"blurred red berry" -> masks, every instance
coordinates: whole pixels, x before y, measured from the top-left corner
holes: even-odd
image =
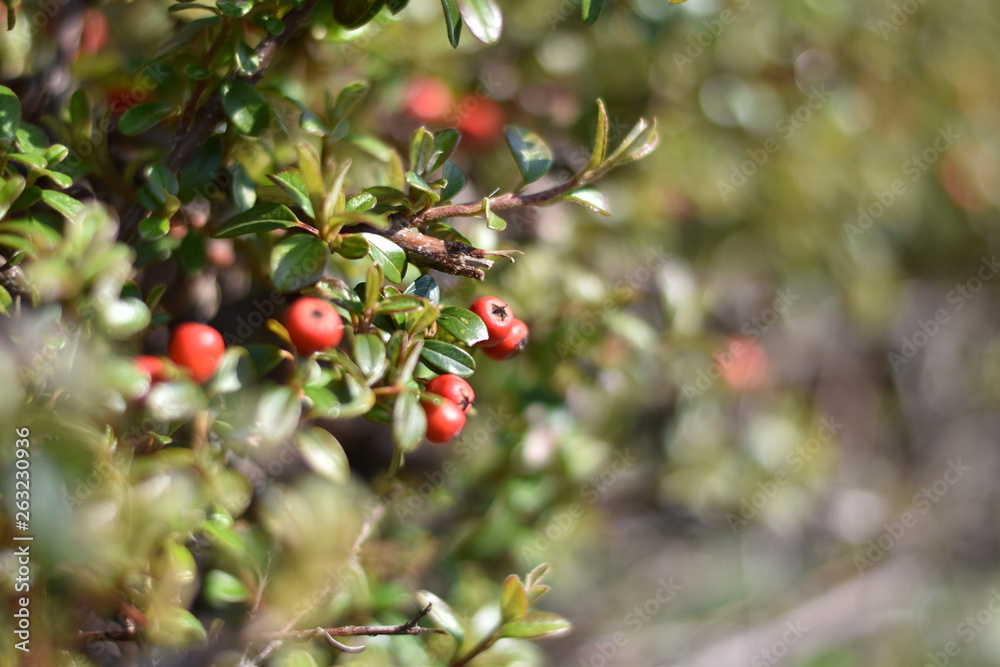
[[[190,322],[179,325],[174,331],[169,348],[169,357],[176,365],[188,370],[191,377],[197,383],[204,383],[214,375],[225,352],[225,344],[221,335],[217,330],[207,325]]]

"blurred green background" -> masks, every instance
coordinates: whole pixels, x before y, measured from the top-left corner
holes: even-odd
[[[948,3],[913,0],[740,2],[633,0],[607,4],[597,24],[585,28],[574,0],[504,1],[506,31],[499,45],[485,49],[470,39],[452,51],[435,1],[415,0],[397,18],[383,16],[356,34],[316,27],[264,81],[316,109],[323,93],[359,78],[373,81],[363,128],[402,145],[420,121],[407,105],[416,79],[442,82],[457,102],[431,128],[465,122],[494,99],[506,120],[546,137],[557,156],[552,178],[576,169],[588,155],[599,96],[608,105],[613,146],[639,117],[657,117],[662,144],[654,154],[599,183],[613,214],[606,218],[566,204],[510,214],[504,233],[470,220],[456,224],[477,246],[523,249],[515,264],[496,267],[481,286],[440,276],[445,301],[464,306],[475,295],[500,294],[532,328],[531,346],[512,363],[482,362],[474,380],[478,408],[461,441],[448,448],[423,447],[407,464],[407,489],[362,553],[374,617],[411,587],[432,589],[463,612],[492,599],[503,576],[551,561],[553,593],[540,605],[573,620],[574,633],[533,646],[502,643],[474,664],[880,667],[1000,665],[1000,537],[998,526],[1000,355],[996,249],[1000,178],[1000,5],[964,0]],[[465,141],[455,159],[470,173],[467,201],[516,186],[514,165],[504,145]],[[112,24],[136,28],[112,37],[126,55],[167,37],[162,5],[108,3]],[[384,637],[337,664],[422,664],[417,641]],[[97,90],[124,61],[97,56],[79,64],[81,79]],[[350,432],[361,446],[387,437],[367,424],[339,436],[353,458]],[[0,37],[3,76],[21,76],[29,69]],[[350,502],[325,490],[305,488],[296,502]],[[356,530],[356,516],[343,515],[344,534]]]

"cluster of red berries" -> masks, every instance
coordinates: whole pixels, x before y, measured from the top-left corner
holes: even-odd
[[[455,438],[466,424],[466,415],[471,408],[475,398],[474,390],[463,378],[450,374],[436,376],[426,386],[427,392],[437,395],[423,401],[422,405],[427,418],[427,439],[433,443],[444,444]],[[487,356],[497,360],[507,360],[519,353],[528,342],[528,329],[524,322],[515,318],[509,306],[497,297],[483,297],[473,303],[469,309],[482,319],[486,326],[488,338],[477,344]]]
[[[475,401],[474,391],[467,381],[453,374],[444,374],[433,378],[426,386],[427,394],[422,402],[427,421],[426,438],[433,443],[442,444],[454,439],[466,424],[466,416]],[[342,341],[344,325],[341,316],[329,302],[315,297],[304,297],[295,301],[286,312],[284,324],[292,343],[300,354],[306,355],[336,347]],[[173,333],[169,347],[169,359],[196,383],[206,383],[216,372],[225,352],[225,343],[220,333],[214,327],[189,321],[178,326]],[[499,360],[506,360],[516,355],[527,344],[528,328],[523,322],[515,318],[509,306],[496,297],[483,297],[472,304],[471,310],[486,323],[488,338],[478,344],[487,356]],[[154,383],[169,380],[170,374],[161,357],[141,355],[135,358],[136,365],[148,374]]]

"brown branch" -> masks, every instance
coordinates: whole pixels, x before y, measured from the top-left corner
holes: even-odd
[[[582,185],[578,178],[573,178],[568,181],[547,190],[527,195],[508,193],[495,198],[490,198],[490,207],[493,212],[504,211],[533,206],[543,206],[550,203],[559,197]],[[411,226],[420,226],[429,222],[446,218],[475,216],[483,213],[482,201],[463,204],[452,204],[431,208],[411,218]]]
[[[313,629],[284,631],[264,633],[261,638],[268,640],[307,640],[328,635],[333,637],[394,635],[416,635],[432,633],[437,634],[447,634],[444,630],[419,626],[418,622],[429,613],[432,605],[428,604],[411,620],[399,625],[359,626],[345,626],[330,628],[317,628]]]
[[[225,117],[218,91],[217,89],[199,110],[189,130],[177,138],[164,163],[171,172],[176,174],[191,158],[211,135],[215,128]],[[255,51],[260,60],[260,67],[251,77],[242,77],[247,83],[254,84],[261,78],[268,68],[279,48],[288,42],[319,2],[319,0],[307,0],[302,8],[292,10],[282,18],[284,29],[280,35],[267,34],[258,45]],[[139,203],[134,203],[123,217],[118,237],[128,240],[134,234],[146,211]],[[233,80],[239,78],[235,69],[226,78]]]

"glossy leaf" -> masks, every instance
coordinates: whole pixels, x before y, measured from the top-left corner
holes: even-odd
[[[302,208],[310,218],[314,218],[315,214],[306,184],[302,174],[299,169],[293,168],[289,168],[279,173],[267,176],[286,193],[291,197],[295,204]]]
[[[421,360],[430,368],[440,373],[449,373],[463,377],[471,376],[476,369],[475,361],[469,353],[455,345],[435,340],[425,340]]]
[[[353,349],[353,358],[358,367],[370,383],[377,381],[385,372],[387,368],[386,347],[381,338],[373,333],[356,334]]]
[[[470,346],[487,339],[488,335],[486,325],[478,315],[468,310],[452,306],[442,308],[437,321],[439,326],[463,343]]]
[[[572,627],[571,623],[563,617],[553,613],[536,611],[525,614],[523,618],[503,625],[500,632],[502,637],[515,638],[533,639],[567,633]]]
[[[272,252],[270,265],[272,282],[279,290],[293,292],[312,285],[322,277],[328,261],[329,253],[325,243],[313,235],[297,234],[284,239],[276,245]]]
[[[582,0],[582,15],[585,25],[593,25],[596,21],[601,11],[603,3],[603,0]]]
[[[504,624],[522,619],[528,611],[528,602],[525,590],[518,576],[511,574],[505,581],[502,588],[500,606],[502,621]]]
[[[297,433],[296,442],[302,455],[313,471],[338,484],[345,484],[350,479],[350,466],[346,455],[340,443],[334,436],[324,429],[314,426]]]
[[[462,17],[456,0],[441,0],[444,14],[448,39],[453,48],[457,48],[460,40],[462,25]]]
[[[421,175],[428,171],[429,163],[435,152],[435,136],[424,127],[419,127],[412,134],[409,146],[409,163],[411,171]]]
[[[225,223],[212,235],[216,238],[230,238],[238,236],[292,227],[297,225],[299,221],[289,208],[283,205],[272,202],[263,202],[252,207],[248,210],[235,216]]]
[[[124,113],[119,122],[119,128],[122,133],[128,136],[133,136],[141,133],[153,127],[171,115],[174,111],[174,106],[165,103],[150,102],[139,104],[129,109]]]
[[[609,206],[606,198],[599,190],[592,188],[582,188],[566,194],[563,198],[568,201],[576,203],[604,216],[610,216]]]
[[[475,38],[486,45],[492,45],[499,41],[503,26],[503,17],[500,9],[494,0],[457,0],[459,11],[464,23]]]
[[[10,88],[0,85],[0,151],[5,150],[11,146],[15,140],[21,119],[21,105],[16,95]]]
[[[440,304],[440,289],[435,279],[430,275],[422,275],[415,280],[405,291],[406,294],[411,294],[428,300],[434,305]]]
[[[443,166],[459,144],[461,136],[459,132],[452,128],[445,128],[435,133],[432,159],[429,164],[427,171],[432,172]]]
[[[271,119],[269,106],[263,96],[252,85],[240,80],[226,80],[221,84],[219,89],[222,106],[234,127],[243,134],[250,136],[258,136],[268,129]]]
[[[402,279],[402,274],[406,261],[406,254],[400,247],[387,238],[371,233],[360,234],[369,244],[369,252],[373,261],[379,264],[385,273],[386,279],[394,283],[399,283]]]
[[[165,217],[153,214],[139,222],[138,230],[140,238],[147,241],[153,241],[164,237],[169,232],[170,226],[170,221]]]
[[[340,25],[349,29],[355,29],[367,23],[378,13],[382,5],[382,0],[333,0],[332,8],[334,20]]]
[[[538,135],[529,130],[509,125],[504,130],[507,143],[525,183],[531,183],[538,180],[548,172],[552,163],[552,154],[550,149]]]
[[[427,425],[426,416],[422,408],[416,391],[405,391],[397,396],[393,410],[392,431],[394,444],[404,452],[412,451],[419,445],[425,434]]]

